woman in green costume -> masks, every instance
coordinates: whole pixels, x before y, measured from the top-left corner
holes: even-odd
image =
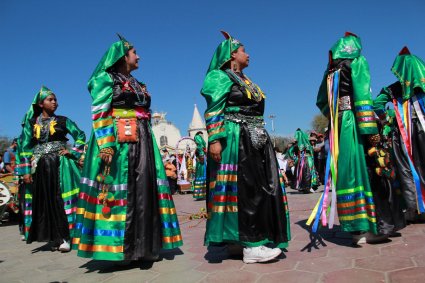
[[[312,146],[306,133],[299,129],[297,130],[294,137],[297,142],[298,148],[298,156],[296,164],[296,176],[297,180],[295,188],[305,193],[313,193],[317,188],[317,173],[314,164],[314,151]]]
[[[425,217],[425,114],[425,62],[420,58],[410,53],[408,48],[404,47],[400,52],[396,58],[391,69],[393,73],[397,78],[396,82],[382,89],[380,93],[374,101],[374,105],[375,111],[380,118],[385,121],[388,116],[385,108],[387,103],[392,103],[394,108],[395,117],[393,118],[395,125],[391,134],[392,140],[392,146],[396,162],[397,176],[400,182],[402,192],[407,208],[405,215],[407,222],[423,221]]]
[[[365,160],[364,138],[378,134],[377,124],[374,115],[370,89],[370,77],[368,64],[366,60],[361,54],[362,47],[360,38],[354,34],[348,32],[335,43],[329,52],[329,63],[325,72],[323,80],[318,93],[316,104],[323,114],[330,119],[330,131],[329,135],[330,149],[326,171],[332,172],[325,181],[325,190],[316,217],[322,216],[322,223],[326,225],[326,206],[331,182],[336,189],[332,191],[332,200],[331,215],[329,221],[329,226],[333,225],[333,218],[337,208],[339,220],[342,230],[353,233],[353,242],[358,244],[368,242],[380,241],[385,238],[377,236],[375,207]],[[317,220],[313,229],[317,229]]]
[[[19,166],[19,174],[23,176],[23,180],[26,185],[25,194],[25,234],[28,244],[34,241],[43,242],[51,242],[52,247],[64,252],[70,250],[70,241],[74,224],[79,187],[80,175],[76,162],[82,155],[85,142],[85,133],[78,128],[76,124],[66,117],[54,115],[58,105],[55,94],[44,85],[36,95],[30,108],[23,121],[23,128],[19,150],[20,161]],[[75,146],[71,149],[67,149],[67,134],[71,135],[75,141]]]
[[[104,55],[88,82],[88,86],[92,99],[92,108],[93,130],[88,147],[81,181],[82,185],[78,205],[76,230],[72,248],[78,249],[78,256],[110,261],[157,260],[161,248],[170,249],[183,245],[175,209],[161,157],[150,124],[150,110],[151,98],[146,89],[146,85],[137,81],[130,73],[137,69],[139,58],[132,44],[120,37],[119,41],[115,42]]]
[[[235,243],[244,246],[243,259],[245,263],[265,262],[275,258],[281,253],[280,247],[286,247],[290,238],[289,225],[289,215],[284,187],[279,174],[279,168],[270,138],[264,127],[264,118],[265,94],[242,71],[249,63],[249,56],[240,42],[223,32],[226,38],[217,48],[210,64],[201,92],[207,103],[207,109],[205,113],[208,134],[209,154],[207,173],[208,195],[207,204],[209,216],[206,229],[205,244]],[[277,248],[265,247],[269,243]]]
[[[197,147],[195,151],[196,159],[196,163],[195,176],[193,194],[193,198],[198,199],[196,200],[204,199],[206,195],[206,160],[205,156],[206,150],[206,144],[202,132],[197,132],[194,138]]]

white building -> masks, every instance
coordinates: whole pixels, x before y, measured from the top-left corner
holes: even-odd
[[[167,148],[169,151],[174,149],[178,141],[180,140],[181,136],[179,129],[171,122],[167,121],[165,117],[166,113],[162,112],[162,113],[156,112],[152,114],[152,130],[155,136],[158,145],[160,149]]]
[[[184,138],[183,140],[179,129],[171,122],[166,120],[166,113],[162,112],[154,112],[152,115],[152,129],[156,139],[156,141],[160,149],[166,148],[169,152],[174,151],[178,142],[181,140],[179,144],[179,152],[182,153],[189,147],[192,153],[196,149],[196,145],[193,140],[196,133],[200,131],[203,132],[203,135],[206,142],[208,137],[204,120],[202,118],[195,103],[194,110],[192,120],[187,131],[190,138]]]
[[[194,138],[195,134],[200,131],[203,132],[203,136],[206,143],[207,143],[208,137],[207,139],[208,136],[205,123],[203,118],[202,117],[199,112],[196,103],[194,106],[194,110],[192,120],[189,126],[188,133],[191,138]]]

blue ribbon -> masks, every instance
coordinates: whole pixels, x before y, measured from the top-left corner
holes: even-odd
[[[320,202],[315,219],[312,229],[313,232],[316,233],[318,228],[320,216],[322,212],[323,203],[325,194],[325,192],[323,192],[321,196]],[[325,183],[324,181],[325,187],[325,191],[326,189],[326,184],[327,186],[330,170],[330,166],[331,152],[328,152],[327,160],[326,162],[326,166]]]

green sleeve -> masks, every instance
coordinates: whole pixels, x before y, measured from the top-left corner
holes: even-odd
[[[86,137],[84,132],[78,128],[78,127],[75,122],[67,118],[66,123],[66,127],[71,136],[73,137],[74,141],[74,146],[71,148],[70,153],[77,159],[79,159],[84,151],[85,141]]]
[[[32,142],[33,132],[33,128],[31,127],[31,123],[28,122],[24,124],[22,132],[21,150],[19,154],[20,164],[20,171],[21,175],[30,174],[31,174],[31,159],[33,155],[33,146]]]
[[[14,174],[18,176],[21,175],[21,159],[20,154],[22,146],[22,133],[17,140],[17,146],[15,151],[16,161],[14,172]]]
[[[196,155],[199,156],[203,156],[204,154],[204,150],[206,146],[205,142],[202,136],[198,135],[196,135],[194,139],[197,147],[196,150]]]
[[[233,84],[228,75],[224,71],[218,70],[213,70],[208,73],[204,81],[203,87],[200,93],[205,97],[207,104],[207,108],[205,112],[206,127],[208,134],[208,141],[210,142],[222,138],[226,136],[226,132],[224,126],[224,110],[226,105],[226,101],[229,93]]]
[[[100,149],[110,147],[115,147],[115,140],[116,142],[114,126],[112,115],[111,103],[113,92],[113,80],[107,72],[101,72],[98,76],[90,80],[88,85],[92,98],[92,108],[91,106],[93,125],[93,129],[97,143]]]
[[[351,73],[353,89],[353,94],[356,118],[360,134],[364,135],[373,134],[377,134],[378,130],[376,120],[373,109],[373,102],[371,97],[370,84],[370,76],[368,63],[364,57],[361,56],[355,59],[354,59],[351,65],[352,70]]]
[[[328,71],[325,71],[321,84],[319,88],[318,95],[317,93],[316,105],[320,110],[323,115],[327,117],[329,116],[328,94],[327,83],[327,81]]]

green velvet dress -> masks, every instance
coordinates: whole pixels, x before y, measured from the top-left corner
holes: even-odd
[[[195,178],[193,186],[193,198],[198,199],[204,199],[206,196],[206,154],[205,156],[206,149],[206,145],[204,140],[202,136],[197,134],[194,139],[197,146],[195,153],[196,157]]]
[[[331,148],[330,153],[334,167],[326,169],[332,169],[332,178],[336,185],[336,204],[339,220],[342,230],[347,232],[366,231],[377,233],[375,207],[369,181],[368,173],[366,165],[363,138],[368,135],[378,133],[377,126],[373,111],[373,102],[371,98],[369,68],[366,60],[361,54],[361,39],[354,35],[348,34],[337,41],[330,51],[330,60],[317,96],[317,106],[325,116],[330,117],[330,134]]]
[[[256,84],[257,96],[242,85],[239,78],[249,79],[241,73],[237,74],[230,70],[225,68],[225,63],[230,60],[231,52],[236,50],[240,45],[238,41],[229,37],[219,45],[213,57],[201,91],[207,102],[207,108],[205,114],[209,143],[219,140],[222,146],[221,161],[216,163],[212,158],[208,158],[207,167],[207,183],[208,191],[207,202],[208,216],[205,238],[205,244],[230,243],[236,243],[246,246],[253,247],[271,243],[279,247],[286,247],[290,238],[290,229],[289,214],[285,191],[279,171],[277,161],[270,138],[265,130],[263,117],[265,102],[265,97]],[[255,85],[250,81],[251,86]]]
[[[161,248],[172,249],[182,245],[182,239],[176,212],[161,157],[150,124],[150,96],[145,90],[145,85],[131,77],[113,71],[111,67],[133,47],[124,38],[111,46],[102,59],[89,81],[89,90],[93,99],[92,106],[93,130],[88,146],[81,182],[81,191],[79,196],[75,234],[72,248],[78,250],[78,256],[102,260],[120,261],[124,260],[157,259]],[[117,121],[121,118],[136,118],[137,142],[119,142],[117,136]],[[115,151],[108,176],[103,181],[99,174],[104,172],[104,165],[99,157],[100,149],[111,148]],[[106,187],[106,199],[103,193]]]
[[[63,240],[69,241],[72,236],[75,222],[76,207],[80,184],[80,170],[77,166],[77,161],[82,155],[85,143],[85,135],[73,121],[63,116],[54,116],[45,119],[41,117],[41,111],[38,107],[38,103],[53,93],[47,87],[42,87],[40,91],[36,96],[30,109],[25,116],[19,149],[19,175],[32,174],[33,183],[25,185],[25,189],[24,230],[28,244],[34,241],[43,242],[51,242],[55,245],[61,244]],[[64,156],[59,154],[60,150],[67,149],[67,134],[72,136],[75,142],[73,147],[68,149],[70,155]]]

